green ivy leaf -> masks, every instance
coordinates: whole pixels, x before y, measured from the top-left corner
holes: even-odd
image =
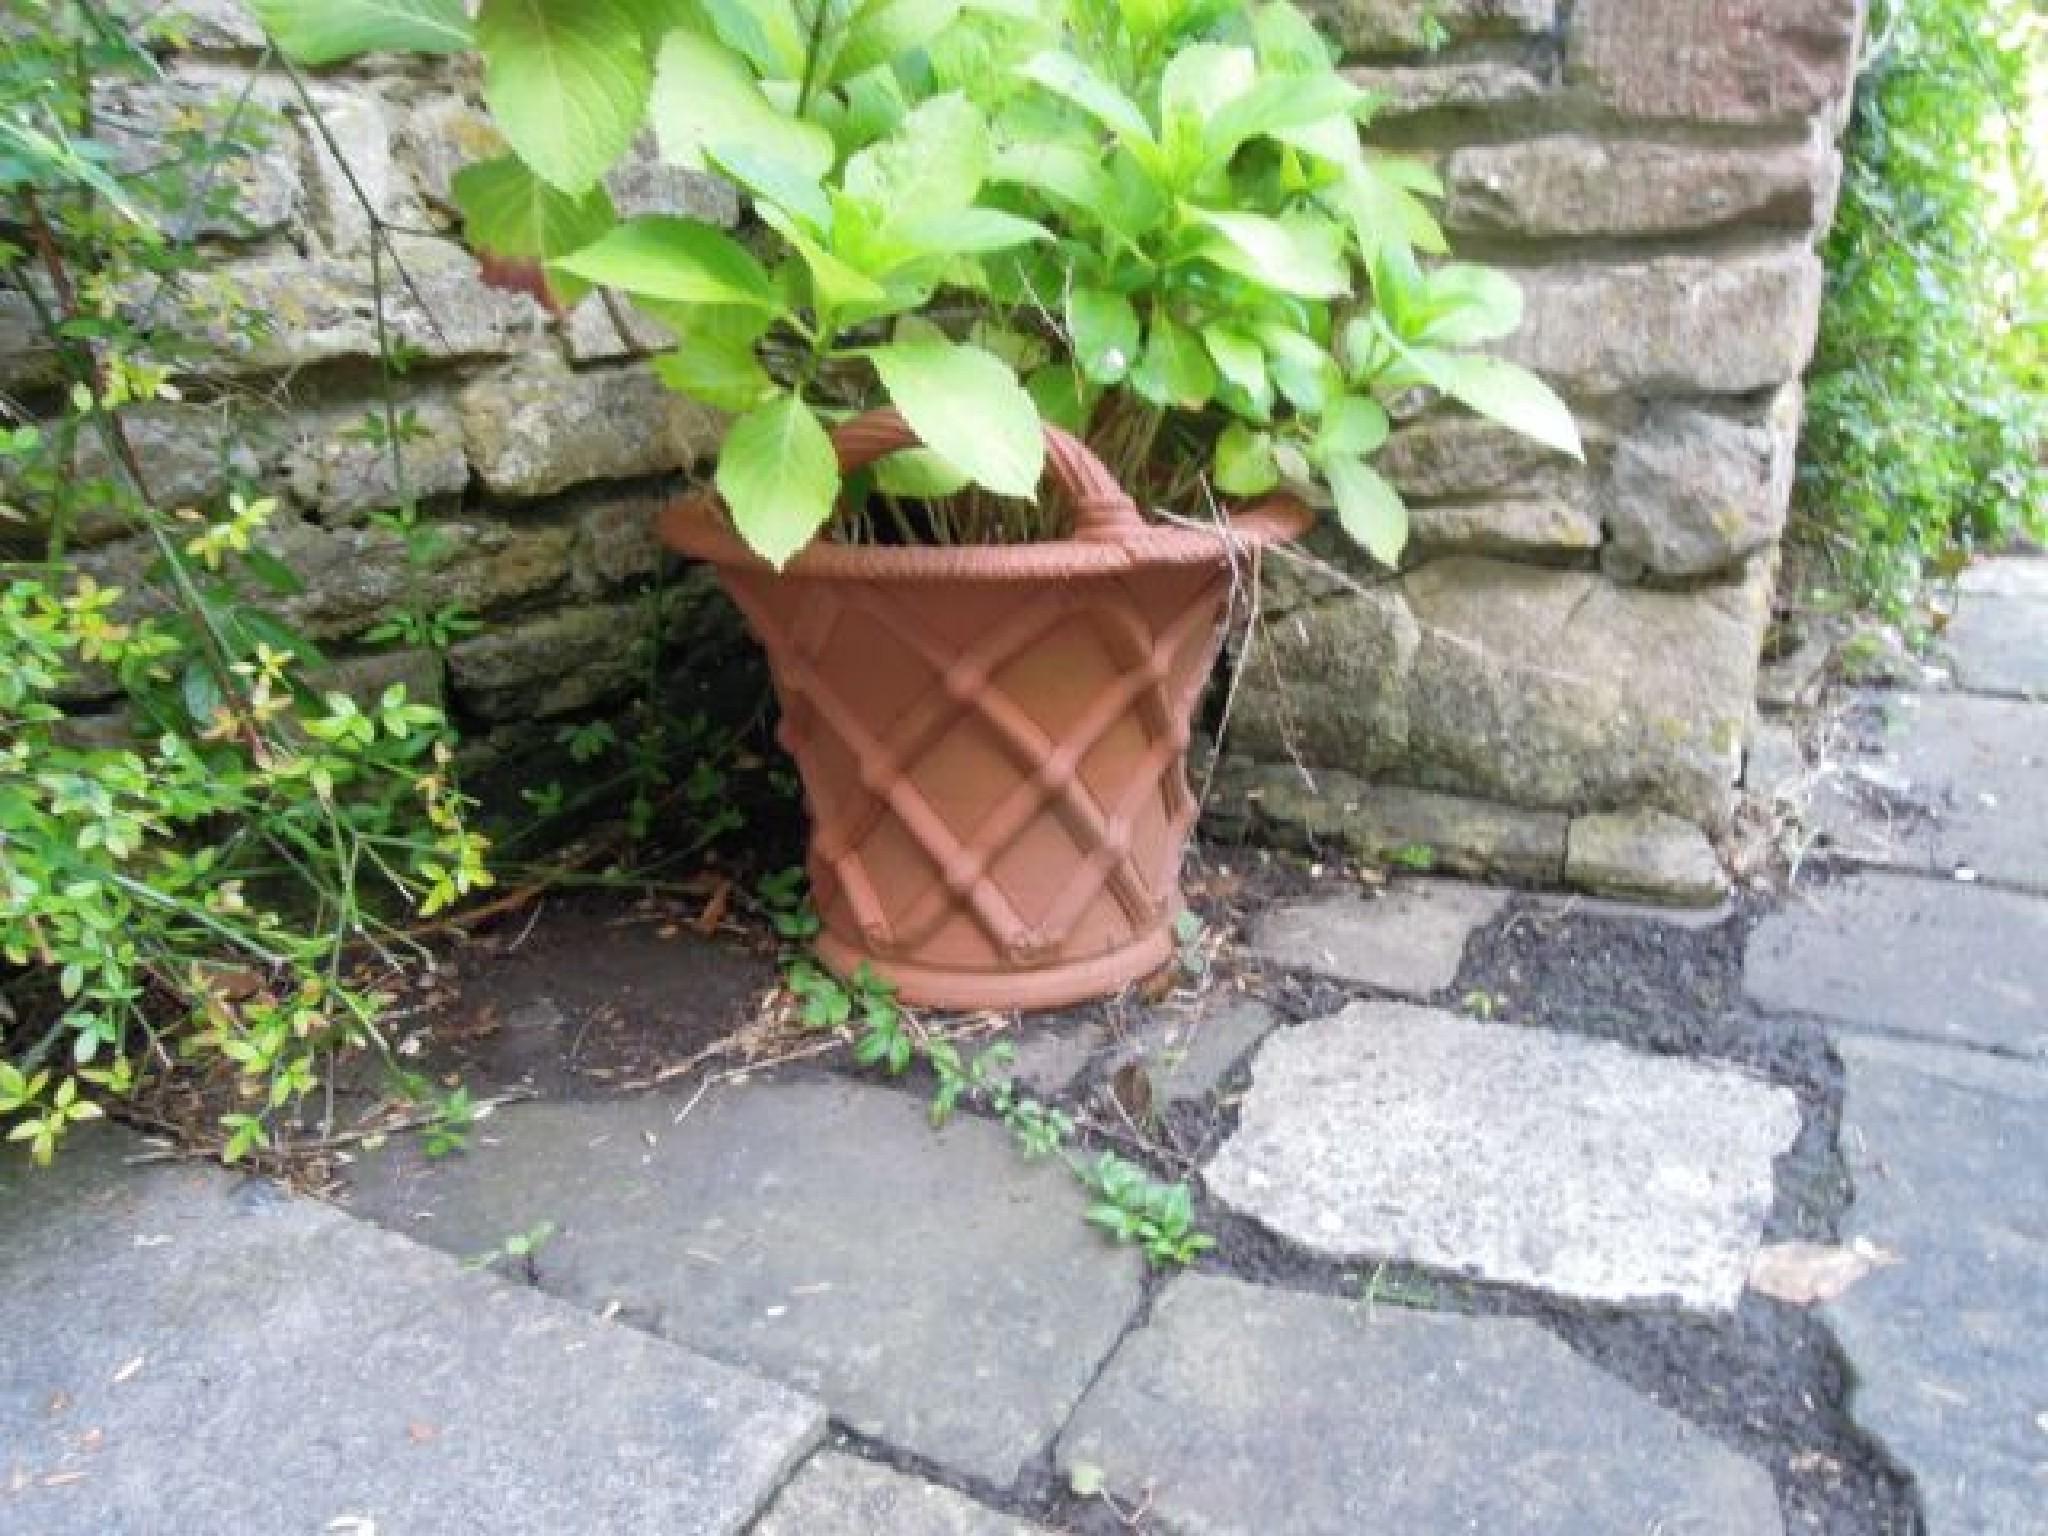
[[[601,184],[574,198],[541,180],[518,157],[508,155],[466,166],[452,178],[452,196],[464,218],[466,235],[473,250],[503,258],[545,262],[588,246],[610,229],[617,219],[610,199]],[[551,276],[549,286],[562,305],[574,305],[588,290],[588,284],[571,276]]]
[[[1034,496],[1043,468],[1044,436],[1037,408],[1008,365],[981,348],[935,340],[919,340],[870,349],[868,353],[891,399],[924,444],[978,483],[998,493],[1022,497]]]
[[[1408,511],[1395,488],[1358,456],[1339,454],[1325,457],[1321,466],[1334,498],[1340,523],[1347,534],[1386,566],[1395,567],[1408,538]]]
[[[639,19],[617,0],[483,0],[476,24],[476,40],[485,60],[485,95],[496,122],[513,149],[540,177],[567,194],[578,197],[592,186],[629,146],[646,108],[651,78]]]
[[[469,48],[474,38],[463,0],[250,0],[251,8],[280,50],[298,63],[317,67],[369,52],[455,53]]]
[[[799,397],[789,393],[756,408],[734,421],[722,447],[715,479],[718,490],[731,511],[735,527],[749,547],[779,570],[814,537],[830,516],[841,484],[838,463],[830,438],[810,407]]]
[[[741,304],[775,311],[783,307],[782,295],[769,275],[754,256],[725,232],[701,221],[665,215],[650,215],[619,224],[595,243],[555,263],[559,269],[589,281],[653,299],[690,304]]]

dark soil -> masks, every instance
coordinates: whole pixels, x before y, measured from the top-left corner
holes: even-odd
[[[1200,1269],[1380,1305],[1527,1318],[1553,1331],[1582,1356],[1771,1469],[1793,1536],[1915,1536],[1922,1528],[1908,1479],[1846,1418],[1847,1368],[1824,1324],[1807,1312],[1751,1294],[1731,1318],[1703,1318],[1660,1307],[1626,1309],[1578,1304],[1405,1265],[1338,1264],[1309,1254],[1203,1199],[1202,1224],[1219,1242]],[[431,1023],[433,1064],[470,1073],[477,1092],[517,1086],[558,1097],[631,1091],[752,1019],[774,974],[773,949],[750,919],[711,942],[692,930],[693,906],[595,894],[553,902],[535,918],[511,918],[454,954]],[[1469,945],[1457,983],[1435,1002],[1510,1023],[1585,1033],[1651,1051],[1724,1060],[1792,1089],[1805,1112],[1800,1140],[1779,1162],[1777,1202],[1767,1224],[1769,1239],[1834,1239],[1849,1190],[1836,1148],[1842,1072],[1817,1031],[1752,1013],[1741,1000],[1742,951],[1757,912],[1739,909],[1718,926],[1690,929],[1653,920],[1570,913],[1534,897],[1519,897]],[[843,1448],[959,1488],[1000,1509],[1084,1536],[1134,1529],[1099,1499],[1077,1499],[1058,1479],[1049,1450],[1008,1490],[978,1486],[837,1426]],[[1340,879],[1247,850],[1215,850],[1198,859],[1189,883],[1193,902],[1214,930],[1236,931],[1245,913]],[[1213,1106],[1177,1108],[1156,1131],[1160,1175],[1206,1156],[1231,1130],[1249,1066],[1240,1060]],[[1287,1020],[1326,1016],[1365,992],[1293,973],[1262,975],[1237,963],[1226,946],[1211,986],[1248,986]],[[1141,1026],[1153,1005],[1133,995],[1109,1004],[1032,1017],[1023,1027],[1037,1032],[1099,1023],[1113,1042]],[[1074,1084],[1065,1106],[1114,1123],[1106,1098],[1112,1043]],[[894,1086],[924,1094],[930,1087],[916,1071]],[[1155,1274],[1133,1328],[1139,1327],[1163,1278]]]

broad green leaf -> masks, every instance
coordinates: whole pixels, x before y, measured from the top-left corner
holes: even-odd
[[[1059,426],[1076,435],[1084,435],[1096,392],[1072,365],[1065,364],[1048,364],[1032,372],[1026,382],[1026,387],[1045,422]]]
[[[1031,220],[994,209],[972,207],[891,223],[891,236],[928,254],[975,255],[1007,250],[1036,241],[1051,241],[1051,232]]]
[[[1522,323],[1524,304],[1521,287],[1507,274],[1491,268],[1452,263],[1428,273],[1420,306],[1425,317],[1415,339],[1435,345],[1457,347],[1477,345],[1511,335]]]
[[[569,195],[579,195],[593,185],[630,145],[647,106],[650,74],[637,18],[614,0],[483,0],[476,24],[476,40],[485,60],[485,94],[495,121],[514,151],[544,179]]]
[[[720,40],[745,57],[762,76],[795,80],[801,74],[808,40],[807,11],[800,17],[796,0],[697,0]]]
[[[1252,34],[1259,61],[1265,70],[1292,76],[1312,76],[1330,73],[1333,61],[1330,48],[1309,17],[1291,3],[1268,3],[1251,7]]]
[[[880,214],[886,226],[970,207],[986,176],[989,157],[987,124],[982,112],[963,96],[953,93],[925,100],[906,116],[891,136],[851,156],[844,171],[845,193],[869,204]]]
[[[1152,131],[1139,107],[1112,84],[1093,72],[1082,60],[1067,51],[1049,50],[1028,61],[1018,73],[1082,108],[1128,142],[1149,147],[1154,144]]]
[[[463,0],[250,0],[251,8],[281,52],[299,63],[317,67],[369,52],[455,53],[472,46],[473,34]]]
[[[836,160],[836,148],[827,129],[779,109],[764,93],[745,57],[718,40],[681,29],[670,34],[660,49],[655,66],[649,113],[664,160],[686,168],[705,169],[707,153],[734,145],[760,160],[780,164],[813,181],[826,175]]]
[[[765,221],[796,248],[810,274],[814,299],[819,307],[839,309],[854,305],[886,303],[888,295],[882,285],[838,256],[805,233],[777,209],[764,205],[757,209]]]
[[[741,537],[756,552],[779,570],[814,537],[830,516],[841,485],[837,459],[830,438],[807,403],[791,393],[752,410],[733,423],[722,446],[715,481]]]
[[[1028,498],[1034,494],[1043,469],[1044,437],[1036,406],[1006,364],[981,348],[929,340],[874,347],[868,353],[889,396],[924,444],[978,483],[1001,494]]]
[[[1558,452],[1583,461],[1583,446],[1570,408],[1535,373],[1501,359],[1475,354],[1458,354],[1420,347],[1406,349],[1407,358],[1431,385],[1481,415]]]
[[[1066,307],[1067,326],[1073,358],[1085,377],[1095,383],[1112,384],[1123,378],[1138,359],[1140,340],[1139,319],[1129,300],[1120,294],[1098,288],[1075,286],[1068,292]]]
[[[1233,420],[1220,435],[1214,451],[1213,478],[1218,489],[1231,496],[1252,496],[1262,494],[1279,483],[1280,475],[1269,435]]]
[[[1374,298],[1386,325],[1397,338],[1413,341],[1426,318],[1425,307],[1427,296],[1426,277],[1412,250],[1405,242],[1384,242],[1370,252],[1369,264]]]
[[[1244,332],[1219,324],[1211,324],[1202,328],[1202,339],[1224,382],[1241,393],[1254,414],[1263,420],[1270,409],[1273,392],[1264,351],[1256,340]]]
[[[1413,189],[1405,184],[1400,162],[1373,155],[1347,167],[1336,199],[1352,224],[1361,250],[1369,259],[1393,244],[1433,254],[1443,254],[1448,247],[1438,222]]]
[[[864,0],[847,24],[843,39],[831,62],[829,76],[834,83],[871,70],[931,41],[960,15],[961,0]]]
[[[1328,158],[1336,158],[1346,140],[1355,147],[1358,133],[1352,116],[1364,94],[1339,74],[1328,72],[1301,76],[1271,75],[1261,79],[1243,94],[1225,104],[1209,118],[1204,139],[1210,156],[1223,159],[1253,137],[1278,136],[1285,133],[1299,139],[1301,130],[1333,121],[1338,127]],[[1309,146],[1319,142],[1311,136]]]
[[[1342,382],[1335,364],[1321,345],[1308,336],[1285,325],[1267,324],[1257,327],[1257,336],[1267,355],[1272,378],[1282,394],[1299,410],[1313,414],[1320,413]]]
[[[1116,193],[1095,152],[1066,144],[1028,141],[1004,146],[991,158],[990,179],[1027,186],[1062,199],[1094,214],[1107,207]]]
[[[829,234],[833,220],[832,204],[818,180],[793,164],[764,153],[751,145],[727,142],[712,147],[709,152],[718,169],[761,202],[772,203],[795,217],[814,233]]]
[[[1182,47],[1166,64],[1161,82],[1161,116],[1167,124],[1182,116],[1202,123],[1250,90],[1256,80],[1256,63],[1251,49],[1205,42]]]
[[[1321,465],[1333,496],[1341,526],[1351,538],[1389,568],[1397,564],[1408,537],[1408,513],[1396,489],[1359,457],[1340,454],[1325,457]]]
[[[472,249],[494,256],[545,263],[583,248],[602,236],[617,220],[609,196],[600,184],[576,198],[541,181],[518,157],[508,155],[466,166],[454,176],[451,189],[454,201],[463,214],[467,239]],[[574,305],[587,291],[588,283],[567,274],[552,275],[548,284],[561,304]]]
[[[658,376],[672,389],[713,408],[734,413],[747,412],[762,402],[776,387],[760,364],[751,344],[686,338],[679,347],[656,358],[652,364]]]
[[[1251,213],[1190,208],[1184,210],[1190,217],[1212,229],[1218,237],[1204,252],[1215,264],[1278,291],[1310,298],[1330,298],[1346,292],[1350,285],[1338,242],[1329,226],[1299,221],[1285,221]]]
[[[1329,402],[1319,424],[1316,441],[1317,452],[1327,455],[1367,456],[1375,452],[1385,443],[1390,431],[1390,421],[1384,408],[1374,399],[1350,394]]]
[[[879,461],[873,469],[877,486],[892,495],[925,499],[933,499],[954,494],[970,483],[968,476],[927,448],[893,454]]]
[[[558,268],[589,281],[650,298],[688,304],[739,304],[771,309],[785,307],[774,282],[753,255],[729,235],[707,223],[679,217],[652,214],[620,224],[592,245],[556,262]]]
[[[1200,338],[1161,311],[1155,309],[1143,355],[1130,378],[1131,385],[1145,399],[1162,406],[1194,411],[1207,403],[1215,392],[1218,374]]]

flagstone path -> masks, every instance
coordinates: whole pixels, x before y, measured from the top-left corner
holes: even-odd
[[[0,1530],[84,1533],[754,1532],[761,1536],[977,1536],[1144,1531],[1170,1536],[1645,1536],[2048,1534],[2048,701],[2048,561],[2005,560],[1972,573],[1951,642],[1955,684],[1857,700],[1870,752],[1824,769],[1816,816],[1826,835],[1779,906],[1687,916],[1411,879],[1380,893],[1281,886],[1201,1002],[1086,1010],[1027,1026],[1016,1072],[1032,1091],[1103,1114],[1108,1079],[1145,1068],[1163,1155],[1188,1159],[1218,1248],[1187,1272],[1161,1276],[1084,1225],[1085,1196],[1055,1163],[1025,1164],[996,1124],[969,1112],[932,1131],[922,1088],[827,1066],[647,1092],[583,1091],[501,1109],[462,1155],[431,1162],[402,1140],[358,1156],[339,1209],[212,1170],[130,1163],[137,1143],[116,1133],[81,1142],[48,1176],[0,1164]],[[505,1071],[563,1084],[550,1041],[584,1032],[591,975],[507,1013],[496,1045]],[[1786,1274],[1839,1277],[1816,1297],[1787,1299]]]

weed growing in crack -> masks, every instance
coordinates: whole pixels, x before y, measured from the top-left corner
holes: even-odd
[[[1213,1238],[1197,1229],[1189,1184],[1155,1180],[1144,1166],[1107,1149],[1090,1161],[1071,1145],[1077,1129],[1070,1114],[1020,1091],[1011,1072],[1015,1045],[1002,1040],[968,1057],[957,1040],[932,1033],[898,1002],[893,986],[864,963],[844,981],[819,965],[807,948],[820,926],[806,899],[800,870],[789,869],[759,881],[755,890],[777,932],[788,944],[782,975],[805,1027],[850,1036],[856,1062],[900,1076],[921,1059],[937,1080],[928,1114],[935,1129],[946,1124],[964,1103],[980,1107],[1004,1125],[1025,1161],[1038,1162],[1056,1155],[1092,1197],[1085,1218],[1121,1243],[1138,1246],[1156,1267],[1185,1266],[1216,1245]]]

